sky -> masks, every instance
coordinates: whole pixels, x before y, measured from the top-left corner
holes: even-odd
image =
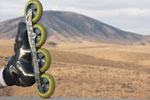
[[[93,18],[98,20],[102,22],[113,26],[123,30],[140,34],[145,35],[150,35],[150,0],[40,0],[43,6],[44,10],[51,10],[66,11],[70,11],[82,14]],[[24,8],[26,4],[29,0],[1,0],[0,7],[0,22],[10,19],[18,17],[23,16],[24,12]]]

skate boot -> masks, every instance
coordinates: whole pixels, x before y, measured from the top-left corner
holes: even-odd
[[[34,78],[34,74],[31,60],[31,52],[30,47],[28,41],[28,37],[26,33],[26,24],[24,23],[20,23],[19,22],[18,33],[16,37],[14,48],[14,54],[11,58],[6,66],[6,68],[4,68],[3,75],[5,85],[3,86],[11,86],[13,85],[22,86],[24,87],[33,85],[35,82]]]
[[[54,78],[49,74],[45,74],[49,67],[51,62],[51,58],[49,53],[47,49],[41,48],[45,42],[47,37],[46,32],[46,30],[43,25],[37,23],[40,19],[42,15],[43,9],[41,4],[40,1],[36,0],[30,0],[26,5],[24,13],[25,13],[26,25],[28,38],[30,50],[31,50],[31,57],[32,65],[34,70],[34,74],[36,85],[36,90],[40,97],[45,98],[49,98],[53,93],[55,89],[55,85]]]

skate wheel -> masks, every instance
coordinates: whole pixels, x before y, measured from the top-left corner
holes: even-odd
[[[39,48],[45,43],[47,35],[46,37],[46,30],[43,25],[39,24],[36,24],[33,26],[34,30],[34,31],[36,34],[37,35],[35,40],[36,44],[36,47]]]
[[[37,50],[37,57],[39,62],[40,72],[43,73],[48,70],[49,66],[50,68],[51,61],[51,57],[48,51],[49,50],[43,49],[45,48],[41,48]]]
[[[42,82],[43,89],[42,87],[41,89],[37,83],[36,86],[36,90],[40,97],[45,98],[49,98],[53,93],[55,89],[55,82],[53,76],[49,74],[42,74],[41,78]]]
[[[42,5],[41,5],[40,1],[36,0],[31,0],[26,4],[24,12],[25,18],[26,18],[28,12],[31,8],[33,10],[32,17],[33,15],[32,21],[33,23],[37,23],[40,19],[42,15],[43,11]]]

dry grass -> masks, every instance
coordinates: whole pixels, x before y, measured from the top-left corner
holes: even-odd
[[[114,61],[118,61],[119,63],[119,61],[124,62],[135,63],[141,65],[145,65],[149,66],[150,64],[150,48],[149,46],[145,47],[147,46],[126,46],[114,45],[98,44],[72,44],[74,45],[70,44],[66,44],[68,45],[63,44],[61,45],[59,45],[57,49],[58,49],[69,52],[73,52],[82,54],[92,56],[97,58],[101,58]]]
[[[123,46],[117,45],[95,44],[72,44],[69,43],[65,44],[58,44],[57,47],[53,48],[47,45],[43,46],[48,49],[52,56],[52,63],[51,68],[46,73],[50,73],[54,76],[56,83],[56,89],[53,97],[79,97],[102,98],[129,98],[150,99],[150,66],[149,68],[150,62],[149,60],[150,56],[150,48],[143,46]],[[37,96],[34,86],[25,88],[13,86],[0,90],[1,95],[20,96]],[[0,53],[3,56],[11,55],[13,51],[10,47],[12,47],[12,44],[6,46],[1,44],[0,43],[0,47],[5,47],[5,50],[1,50]],[[3,66],[8,62],[1,61]],[[4,53],[6,50],[8,53]]]

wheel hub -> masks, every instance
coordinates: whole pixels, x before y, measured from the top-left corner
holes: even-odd
[[[32,13],[32,18],[34,18],[36,16],[37,12],[37,8],[35,4],[33,3],[29,5],[27,9],[27,14],[28,12],[31,8],[33,12]]]
[[[48,79],[44,78],[42,78],[41,87],[42,88],[38,87],[40,92],[44,94],[45,93],[49,90],[49,86],[50,86]]]

